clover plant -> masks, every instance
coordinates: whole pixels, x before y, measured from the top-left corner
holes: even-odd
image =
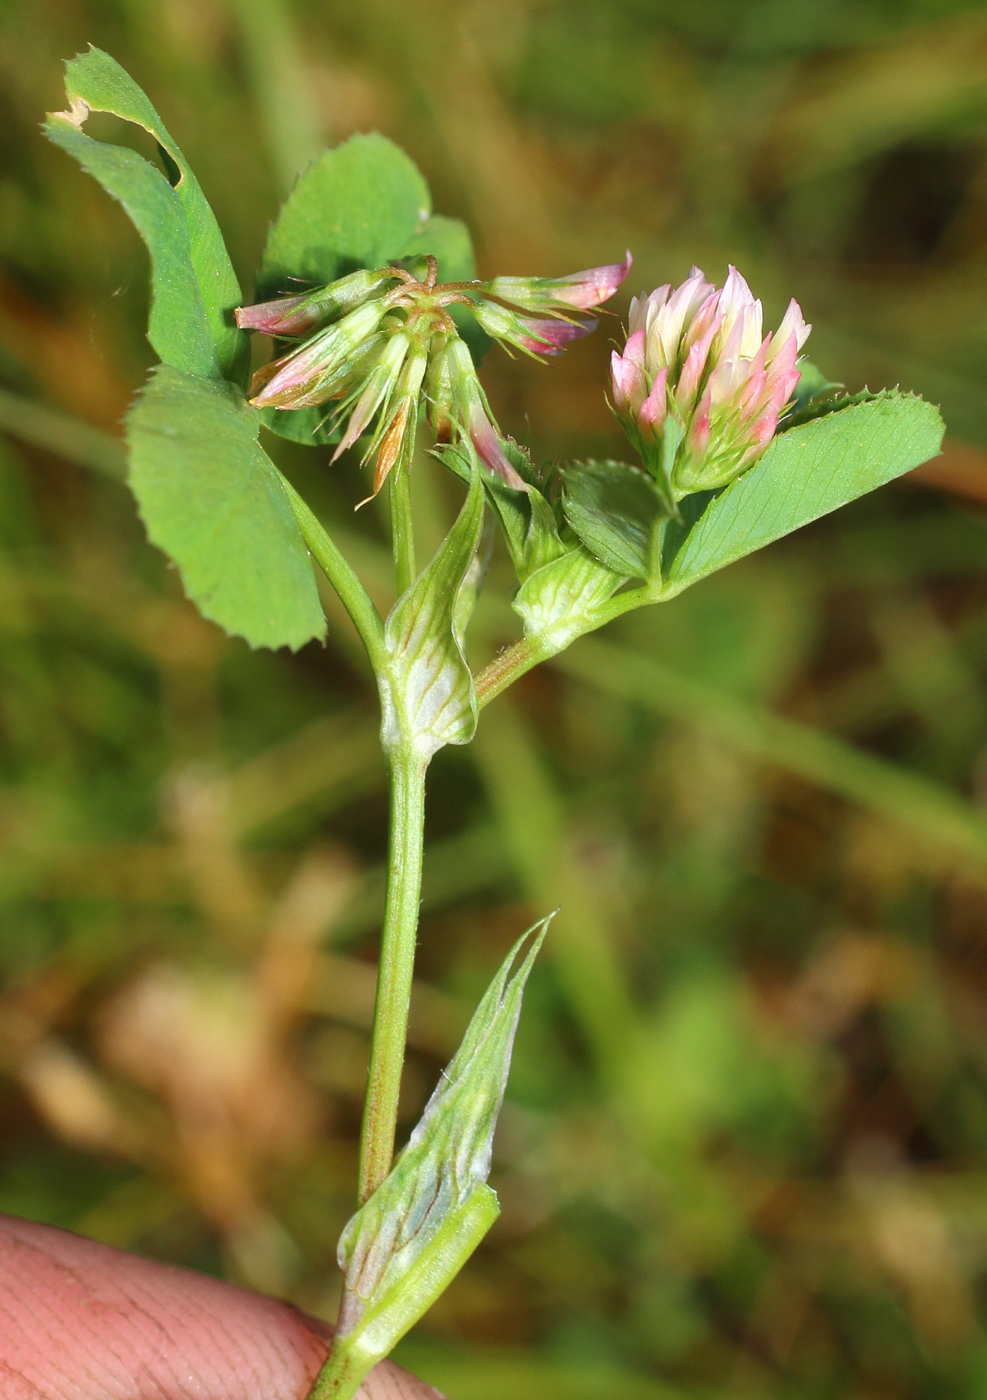
[[[591,312],[612,296],[629,273],[632,259],[553,278],[507,275],[476,281],[468,232],[461,222],[432,214],[428,188],[409,157],[381,135],[360,135],[320,155],[298,181],[269,232],[252,306],[245,303],[215,218],[192,171],[146,95],[111,57],[95,48],[67,63],[68,110],[49,116],[45,132],[122,203],[149,248],[153,282],[148,338],[161,360],[128,413],[129,480],[149,537],[178,567],[186,592],[205,617],[256,647],[300,647],[327,634],[312,561],[335,589],[362,639],[380,691],[382,748],[392,780],[388,881],[359,1169],[359,1203],[338,1247],[346,1286],[331,1353],[312,1395],[345,1400],[450,1282],[499,1214],[487,1177],[523,988],[549,920],[521,941],[498,973],[404,1151],[394,1160],[395,1130],[418,919],[426,771],[437,750],[472,739],[482,708],[532,666],[631,608],[666,602],[707,575],[909,470],[937,453],[943,429],[935,408],[899,391],[842,396],[800,355],[810,329],[793,301],[776,333],[763,336],[761,307],[734,268],[720,291],[697,268],[678,289],[665,286],[632,302],[625,347],[613,356],[609,400],[639,459],[540,466],[496,424],[476,367],[491,340],[542,360],[594,328]],[[369,469],[367,495],[388,494],[397,600],[385,618],[326,527],[265,452],[261,429],[333,453],[356,449]],[[476,674],[468,665],[468,625],[482,580],[484,520],[496,521],[516,574],[520,639]],[[416,559],[411,486],[417,452],[431,451],[463,485],[460,515],[432,559]],[[109,112],[146,130],[158,145],[160,169],[134,150],[93,140],[84,130],[89,112]],[[276,356],[249,379],[251,330],[273,337]]]

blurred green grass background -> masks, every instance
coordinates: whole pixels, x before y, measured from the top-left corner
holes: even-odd
[[[120,489],[119,419],[148,366],[146,258],[122,211],[37,132],[44,111],[62,105],[61,61],[94,41],[126,66],[158,105],[215,206],[246,292],[277,203],[320,144],[377,128],[406,146],[431,182],[437,209],[470,221],[482,273],[561,273],[635,252],[629,292],[736,262],[776,317],[794,294],[814,325],[813,358],[851,388],[899,383],[941,402],[953,443],[923,485],[888,490],[568,652],[486,711],[473,748],[442,753],[433,767],[423,926],[402,1119],[410,1127],[486,980],[518,931],[547,908],[563,905],[529,992],[494,1164],[502,1222],[399,1356],[457,1400],[978,1399],[987,1393],[987,387],[987,6],[943,0],[419,0],[365,0],[5,0],[0,10],[0,971],[0,1207],[281,1294],[331,1318],[340,1287],[331,1255],[350,1208],[372,998],[386,812],[372,685],[338,609],[328,647],[256,655],[196,617]],[[483,374],[502,424],[545,457],[623,453],[604,401],[606,361],[620,321],[609,321],[550,368],[490,353]],[[350,511],[365,490],[355,465],[278,443],[279,460],[327,515],[386,599],[377,520]],[[503,559],[480,615],[480,654],[512,636]],[[416,484],[425,535],[438,536],[453,505],[444,482],[422,465]]]

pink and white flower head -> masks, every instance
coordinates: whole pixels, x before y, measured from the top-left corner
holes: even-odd
[[[667,285],[632,301],[624,353],[612,355],[613,408],[673,507],[688,493],[723,487],[752,465],[765,451],[799,381],[798,357],[810,331],[793,299],[777,332],[763,336],[763,313],[744,279],[732,265],[722,291],[709,283],[697,267],[678,289]]]

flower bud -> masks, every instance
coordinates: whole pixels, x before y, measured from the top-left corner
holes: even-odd
[[[393,392],[403,365],[413,342],[413,337],[402,327],[391,335],[365,380],[355,387],[350,397],[354,400],[346,429],[331,459],[334,463],[346,449],[352,446],[364,432],[377,411]],[[346,413],[348,406],[345,400],[339,411],[341,417]]]
[[[257,408],[295,409],[320,404],[345,394],[368,356],[381,342],[374,336],[389,308],[379,299],[363,304],[308,340],[299,348],[260,370],[254,378],[250,403]]]
[[[455,335],[442,338],[444,342],[434,355],[430,366],[426,391],[429,421],[440,443],[453,444],[464,441],[470,443],[486,467],[514,489],[527,490],[524,482],[506,456],[499,431],[493,418],[467,346]]]
[[[375,455],[374,496],[378,493],[391,470],[397,465],[410,465],[418,419],[418,406],[423,382],[428,365],[428,348],[416,337],[404,331],[410,341],[400,373],[381,413],[377,430],[364,461]]]
[[[362,269],[324,286],[317,287],[307,292],[237,309],[235,315],[237,327],[260,331],[276,337],[291,337],[307,335],[319,327],[355,308],[379,290],[385,282],[395,280],[395,274],[389,267],[374,271]]]
[[[722,291],[715,288],[697,267],[675,291],[668,284],[631,303],[628,338],[623,353],[612,356],[613,409],[673,508],[687,493],[723,487],[752,465],[765,451],[800,379],[797,358],[810,332],[793,300],[777,332],[762,338],[762,307],[733,266]]]
[[[569,341],[590,333],[596,327],[596,319],[589,319],[576,322],[546,317],[537,318],[523,315],[493,302],[480,301],[472,307],[474,316],[483,330],[493,338],[514,346],[536,358],[547,355],[559,355]]]
[[[486,284],[485,291],[498,299],[530,312],[547,311],[588,310],[600,305],[614,294],[627,276],[633,262],[629,250],[622,264],[603,265],[557,278],[498,277]]]

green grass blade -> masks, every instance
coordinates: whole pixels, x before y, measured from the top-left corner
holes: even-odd
[[[759,759],[774,764],[851,801],[893,823],[907,828],[920,840],[982,874],[987,868],[987,821],[968,804],[948,790],[849,745],[837,737],[743,702],[723,691],[612,643],[586,639],[551,663],[590,684],[663,715],[707,728],[722,740]]]

